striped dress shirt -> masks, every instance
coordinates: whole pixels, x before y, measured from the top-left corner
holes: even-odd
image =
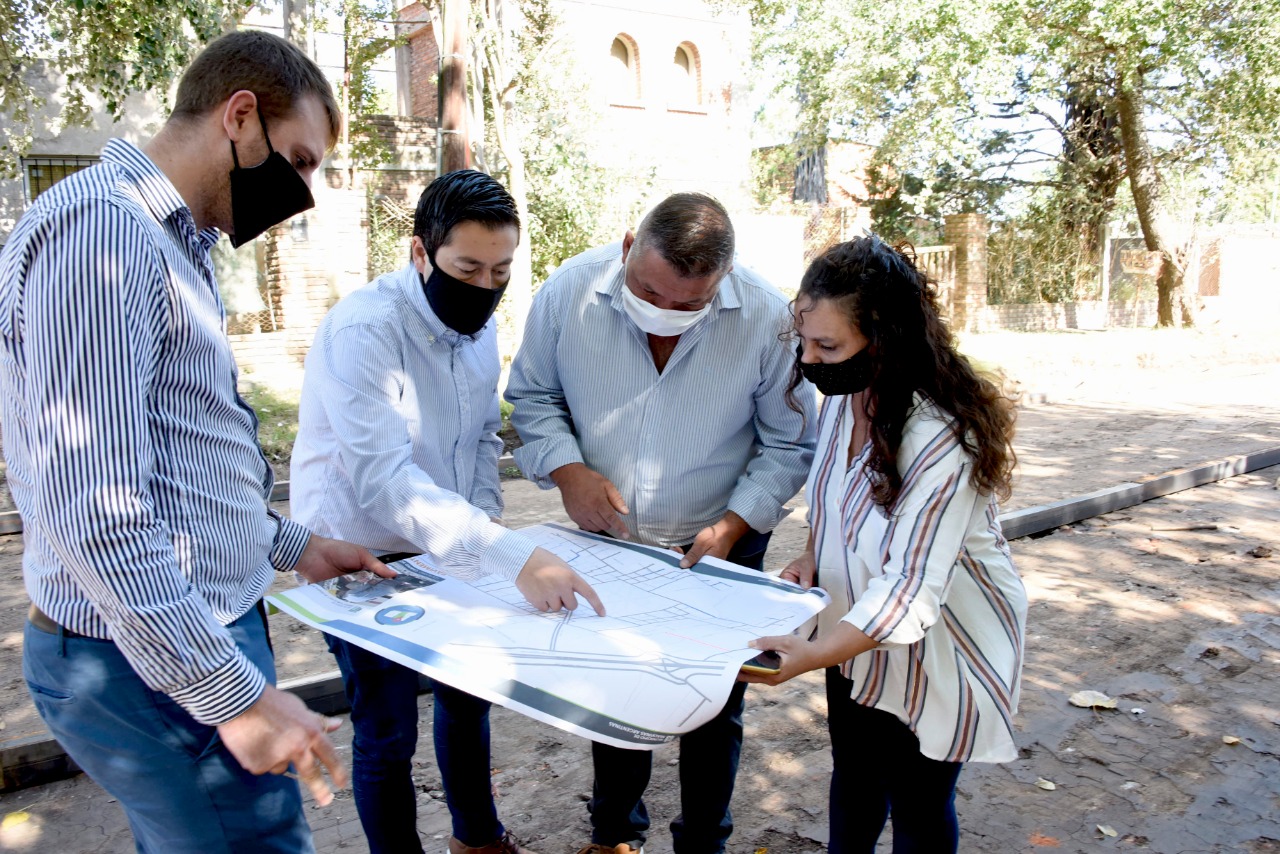
[[[325,316],[308,355],[291,474],[291,509],[295,518],[320,534],[359,543],[376,552],[422,552],[443,571],[463,578],[494,573],[514,580],[536,546],[529,538],[493,522],[503,511],[497,463],[502,447],[497,387],[499,368],[495,321],[491,319],[475,336],[461,335],[444,324],[431,309],[414,266],[382,276],[342,300]]]
[[[856,702],[894,714],[917,734],[922,754],[938,761],[1006,762],[1018,757],[1011,726],[1019,695],[1028,599],[998,524],[996,499],[975,490],[968,481],[973,462],[951,429],[951,419],[918,394],[904,428],[898,463],[904,486],[890,515],[874,502],[865,464],[870,444],[845,468],[854,419],[847,395],[824,399],[819,423],[818,454],[806,490],[818,569],[818,583],[832,595],[832,604],[819,615],[819,635],[829,633],[844,620],[882,645],[841,665],[842,674],[853,681],[852,697]]]
[[[0,255],[0,384],[9,485],[24,522],[24,574],[29,597],[53,620],[74,632],[114,641],[147,686],[170,696],[202,723],[217,725],[243,712],[264,691],[265,677],[241,652],[224,627],[252,609],[271,583],[274,569],[291,569],[306,546],[309,532],[266,508],[273,474],[256,441],[256,415],[236,392],[237,373],[209,254],[217,230],[197,231],[191,212],[167,177],[134,145],[115,139],[106,146],[100,164],[64,179],[42,194],[18,224]]]
[[[688,545],[700,531],[733,510],[755,531],[770,532],[786,513],[784,505],[802,486],[813,456],[815,412],[813,388],[805,381],[796,392],[805,414],[789,409],[784,396],[796,357],[778,338],[791,324],[786,298],[754,272],[739,264],[722,280],[708,314],[682,335],[663,372],[657,372],[646,336],[626,314],[620,297],[624,282],[620,242],[577,255],[554,272],[535,297],[521,348],[513,364],[505,397],[516,406],[511,420],[525,443],[514,455],[523,473],[544,488],[553,486],[549,473],[564,465],[580,461],[615,484],[631,512],[621,518],[636,541],[667,547]]]

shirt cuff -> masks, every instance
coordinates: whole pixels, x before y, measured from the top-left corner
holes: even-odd
[[[213,726],[228,722],[242,714],[257,701],[265,689],[267,681],[264,675],[238,648],[235,655],[225,664],[207,676],[188,686],[169,693],[170,697],[192,715],[195,720],[204,725]]]
[[[571,436],[559,436],[539,440],[529,445],[524,445],[514,451],[513,455],[517,468],[542,489],[552,489],[555,485],[549,474],[562,466],[574,463],[583,463],[584,459],[576,441]]]
[[[277,521],[278,529],[270,556],[273,567],[278,571],[290,571],[296,566],[309,541],[311,533],[308,529],[288,518],[269,508],[268,513]]]
[[[792,512],[758,485],[745,479],[738,482],[730,498],[727,509],[736,513],[753,529],[761,534],[771,532],[783,518]]]
[[[500,528],[500,533],[486,548],[479,568],[483,573],[500,576],[514,582],[517,577],[537,546],[529,537],[518,532],[495,526]]]

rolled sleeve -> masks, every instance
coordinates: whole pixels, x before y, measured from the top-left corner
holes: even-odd
[[[238,650],[236,655],[225,664],[202,679],[186,687],[170,692],[170,696],[199,722],[209,726],[216,726],[229,721],[242,714],[260,698],[267,684],[265,676]]]
[[[308,529],[274,510],[268,510],[269,514],[277,523],[278,529],[270,555],[272,566],[279,571],[290,571],[296,566],[309,541],[311,533]]]

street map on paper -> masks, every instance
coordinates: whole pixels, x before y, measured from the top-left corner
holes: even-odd
[[[621,747],[651,750],[712,719],[725,704],[741,664],[757,653],[746,645],[756,637],[790,633],[824,608],[830,600],[821,589],[807,589],[709,557],[684,570],[674,552],[544,524],[521,532],[566,561],[596,589],[608,613],[600,618],[582,598],[576,612],[541,613],[528,604],[511,581],[488,575],[467,582],[444,575],[422,557],[395,562],[398,578],[383,580],[365,571],[273,595],[269,602],[300,620],[472,694],[582,736]]]

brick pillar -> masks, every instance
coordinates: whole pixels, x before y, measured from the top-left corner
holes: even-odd
[[[987,303],[988,268],[987,255],[987,244],[989,225],[987,217],[979,213],[963,213],[945,216],[944,221],[944,238],[947,243],[955,246],[956,256],[956,279],[952,294],[952,303],[949,307],[952,328],[958,331],[975,329],[980,316],[980,311]]]

